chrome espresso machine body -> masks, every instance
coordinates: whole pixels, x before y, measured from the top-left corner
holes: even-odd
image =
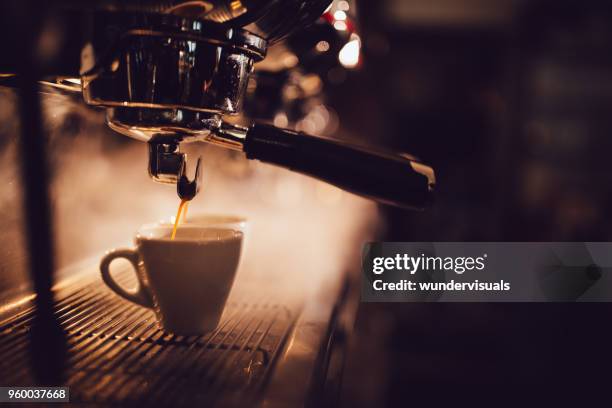
[[[107,108],[107,124],[117,132],[150,143],[149,172],[154,181],[176,184],[179,196],[192,198],[195,185],[185,175],[185,156],[179,151],[182,143],[203,141],[244,152],[246,157],[285,167],[324,180],[348,191],[392,205],[421,209],[429,204],[435,180],[430,168],[406,156],[382,152],[256,123],[249,126],[238,126],[224,122],[224,118],[240,112],[249,77],[255,64],[265,58],[268,47],[317,19],[329,5],[330,1],[237,2],[186,2],[102,2],[60,2],[64,7],[49,10],[53,18],[47,20],[48,30],[57,32],[57,27],[67,25],[79,32],[53,33],[40,32],[41,36],[55,34],[59,54],[49,57],[52,61],[37,74],[47,85],[81,93],[86,104]],[[0,66],[0,72],[20,74],[20,68],[8,61]]]
[[[140,315],[102,292],[96,280],[83,280],[56,287],[52,213],[50,204],[48,160],[40,94],[50,87],[106,110],[106,122],[112,130],[149,144],[149,174],[157,182],[176,184],[179,197],[191,200],[199,190],[199,164],[194,177],[187,177],[186,155],[179,149],[184,142],[207,142],[245,153],[247,158],[274,164],[326,181],[343,189],[388,204],[417,210],[430,204],[435,181],[432,169],[408,156],[348,144],[262,123],[237,125],[232,118],[239,113],[254,65],[265,58],[269,48],[318,19],[330,4],[329,0],[238,1],[120,0],[25,0],[0,3],[0,85],[16,89],[20,128],[18,159],[21,170],[25,231],[32,295],[10,304],[0,304],[0,354],[7,357],[5,370],[16,378],[27,371],[33,385],[81,384],[79,401],[106,404],[146,402],[180,406],[176,400],[166,400],[168,384],[186,384],[188,390],[208,389],[215,391],[200,400],[211,403],[227,388],[237,387],[235,406],[261,399],[262,389],[266,387],[266,406],[289,406],[313,404],[312,396],[326,394],[328,381],[336,384],[338,344],[343,341],[341,322],[351,320],[344,317],[347,292],[343,285],[321,294],[313,308],[247,307],[245,301],[235,306],[240,317],[226,333],[223,328],[204,339],[181,338],[150,329],[148,320],[137,320]],[[30,371],[23,367],[25,356],[29,357]],[[189,400],[182,400],[184,406],[193,406]]]

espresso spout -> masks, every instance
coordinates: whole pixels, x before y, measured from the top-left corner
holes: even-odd
[[[177,193],[181,200],[189,201],[193,199],[198,193],[200,189],[201,183],[201,157],[199,157],[197,161],[195,173],[194,177],[191,181],[187,176],[186,171],[186,161],[181,172],[181,174],[177,183]]]

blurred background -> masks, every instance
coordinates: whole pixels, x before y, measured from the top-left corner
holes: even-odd
[[[436,204],[424,213],[408,213],[389,208],[381,209],[387,228],[380,238],[389,241],[610,241],[611,173],[607,165],[611,144],[612,68],[610,54],[612,39],[612,8],[609,2],[595,1],[384,0],[358,3],[363,42],[363,64],[336,93],[344,126],[393,148],[410,152],[435,167],[437,182]],[[489,404],[551,404],[577,400],[583,405],[592,398],[606,398],[607,381],[597,373],[606,372],[612,361],[612,353],[598,346],[612,340],[607,324],[612,308],[605,304],[383,304],[360,303],[352,352],[347,364],[343,396],[344,406],[390,406],[456,404],[470,400]]]
[[[191,155],[204,155],[204,189],[188,211],[236,213],[252,220],[255,239],[243,261],[254,278],[263,267],[281,261],[282,277],[297,286],[338,270],[349,271],[358,280],[358,254],[366,240],[405,241],[610,241],[612,220],[606,215],[612,204],[612,173],[606,163],[612,147],[612,5],[605,1],[533,0],[381,0],[335,3],[333,11],[311,29],[325,39],[309,44],[312,35],[290,37],[288,49],[276,50],[281,67],[260,65],[244,113],[286,127],[411,153],[436,169],[436,204],[425,212],[411,212],[374,204],[305,177],[257,163],[248,163],[237,155],[212,147],[189,147]],[[612,339],[607,323],[612,311],[609,304],[360,304],[350,344],[340,399],[345,407],[448,403],[491,396],[523,399],[536,397],[547,403],[577,397],[582,401],[605,392],[612,355],[605,347]],[[50,138],[58,263],[63,268],[120,243],[128,244],[139,224],[173,216],[178,202],[173,187],[159,186],[147,180],[145,145],[114,133],[103,124],[103,113],[60,95],[48,94],[43,100]],[[0,236],[3,288],[23,286],[24,267],[20,229],[21,209],[15,151],[15,95],[4,88],[0,92],[0,164],[3,176],[0,209],[4,231]],[[341,36],[339,45],[332,42],[336,30]],[[295,51],[314,48],[316,55]],[[290,70],[300,62],[301,72]]]

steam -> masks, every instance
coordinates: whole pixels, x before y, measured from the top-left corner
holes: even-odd
[[[238,279],[243,291],[252,285],[281,285],[301,292],[316,287],[325,279],[332,279],[346,267],[347,259],[358,260],[362,241],[370,238],[375,219],[375,205],[312,179],[256,162],[247,161],[241,154],[210,146],[192,144],[184,146],[192,165],[199,155],[203,156],[203,186],[199,195],[190,203],[189,214],[209,213],[241,215],[249,220],[246,249],[243,254]],[[114,133],[105,127],[103,111],[87,107],[81,102],[57,95],[44,95],[45,125],[49,132],[52,170],[51,194],[54,205],[57,267],[64,267],[89,257],[95,257],[112,248],[131,245],[132,237],[141,224],[171,219],[179,203],[175,186],[155,184],[147,175],[147,149],[145,144]],[[20,214],[21,206],[16,174],[14,96],[10,92],[2,91],[0,113],[2,132],[10,135],[11,142],[3,146],[0,153],[4,181],[0,197],[3,225],[16,226],[8,223],[11,214]]]

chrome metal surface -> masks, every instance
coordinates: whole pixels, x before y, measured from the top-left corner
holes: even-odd
[[[149,174],[151,178],[158,182],[172,184],[177,183],[185,167],[186,159],[186,155],[179,152],[178,144],[173,142],[168,143],[149,141]]]
[[[419,162],[415,160],[409,163],[414,171],[427,177],[429,186],[432,191],[436,184],[435,172],[432,168]],[[406,157],[413,157],[410,155],[403,155]]]
[[[261,2],[258,8],[245,15],[233,20],[233,24],[245,25],[251,19],[252,23],[245,26],[250,30],[261,35],[273,44],[285,38],[289,35],[309,25],[319,18],[330,5],[333,0],[277,0],[273,1]]]
[[[207,139],[208,142],[234,150],[243,151],[244,144],[246,139],[248,128],[240,126],[225,123],[221,123],[221,125],[212,129],[210,134]]]
[[[92,41],[85,46],[82,55],[81,79],[84,100],[89,104],[117,108],[109,112],[109,124],[123,133],[141,139],[158,132],[160,117],[167,119],[173,111],[172,124],[187,134],[200,130],[203,126],[195,124],[199,119],[190,111],[203,113],[208,116],[238,113],[254,62],[261,60],[265,55],[267,41],[244,30],[225,27],[216,23],[188,19],[170,15],[149,15],[126,13],[94,13]],[[150,114],[151,110],[163,110],[157,116]],[[138,114],[128,114],[129,109],[137,109]],[[143,110],[150,113],[146,115],[139,114]]]
[[[354,290],[352,300],[347,301],[346,295],[350,290],[350,282],[339,279],[332,284],[325,287],[306,303],[298,318],[287,342],[287,346],[279,357],[279,363],[269,383],[263,403],[266,408],[289,408],[299,406],[318,406],[310,400],[323,398],[322,389],[325,385],[332,343],[335,335],[346,330],[347,323],[340,321],[340,316],[344,315],[359,302]],[[348,325],[352,325],[352,316]]]
[[[261,59],[265,53],[265,41],[243,30],[230,29],[210,23],[167,16],[137,16],[127,13],[103,13],[97,16],[98,22],[93,28],[107,32],[111,26],[121,32],[110,50],[103,51],[108,39],[94,41],[83,58],[86,71],[82,77],[83,96],[88,104],[107,106],[107,123],[113,130],[142,141],[149,141],[149,173],[154,180],[165,183],[177,183],[185,166],[185,158],[178,150],[179,143],[199,140],[208,141],[230,147],[236,145],[236,141],[210,136],[210,129],[221,127],[221,116],[238,112],[254,61]]]
[[[247,25],[271,40],[276,41],[299,29],[303,28],[317,19],[330,4],[332,0],[182,0],[49,0],[49,4],[56,7],[73,10],[90,10],[127,11],[143,13],[162,13],[211,21],[219,23],[225,23],[234,27],[243,27]]]
[[[152,311],[125,302],[101,286],[98,279],[78,280],[56,291],[54,313],[67,335],[66,385],[71,389],[71,402],[95,403],[104,406],[130,405],[181,406],[242,405],[257,402],[294,323],[296,312],[267,298],[228,303],[219,327],[213,332],[203,336],[178,336],[158,330]],[[27,307],[0,322],[0,377],[5,385],[33,385],[32,373],[27,363],[28,335],[33,317],[33,308]],[[129,285],[130,274],[120,273],[117,278]]]
[[[221,125],[221,115],[205,112],[200,112],[178,109],[121,108],[108,108],[106,120],[109,127],[117,132],[141,141],[149,141],[154,137],[161,135],[176,142],[206,141],[211,129]]]

